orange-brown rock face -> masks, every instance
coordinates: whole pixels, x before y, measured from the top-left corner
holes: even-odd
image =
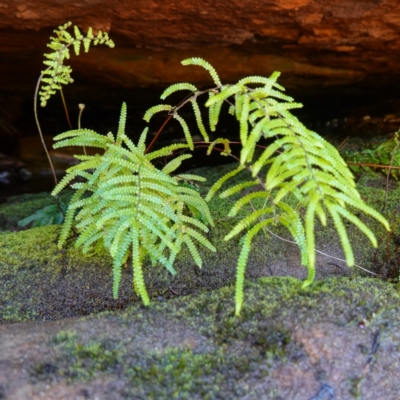
[[[85,30],[90,26],[95,30],[107,30],[117,46],[113,49],[99,47],[91,49],[90,54],[71,58],[74,76],[79,82],[79,89],[68,89],[70,98],[74,96],[74,90],[97,92],[101,96],[111,94],[111,90],[121,90],[142,87],[163,87],[176,81],[188,81],[199,84],[211,82],[206,73],[198,67],[182,67],[179,62],[186,57],[197,56],[203,57],[213,64],[225,82],[233,81],[246,75],[268,75],[275,70],[283,72],[280,81],[292,95],[330,95],[352,85],[357,93],[367,94],[376,89],[396,91],[396,87],[400,87],[400,2],[396,0],[222,0],[215,1],[169,0],[0,0],[0,126],[7,127],[8,113],[20,112],[21,105],[31,101],[37,77],[43,68],[42,61],[48,39],[53,29],[69,20]]]
[[[276,69],[283,71],[283,83],[293,87],[329,86],[362,81],[374,75],[383,81],[396,76],[400,66],[400,3],[396,0],[222,0],[214,1],[168,0],[112,0],[59,1],[45,0],[26,1],[0,0],[0,28],[1,84],[9,88],[13,81],[36,76],[49,31],[69,20],[85,29],[89,26],[110,32],[117,45],[114,50],[100,49],[78,60],[75,69],[83,74],[123,87],[162,85],[182,79],[204,81],[207,77],[200,72],[179,67],[179,62],[183,57],[199,55],[208,59],[220,71],[223,78],[229,81],[245,74],[267,74]]]

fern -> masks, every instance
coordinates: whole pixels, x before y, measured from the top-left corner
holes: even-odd
[[[374,218],[381,223],[389,230],[388,222],[377,212],[363,202],[355,187],[354,178],[336,149],[314,132],[309,130],[294,116],[290,113],[290,109],[301,107],[300,103],[294,103],[292,98],[282,93],[283,87],[276,82],[279,75],[276,71],[269,78],[256,76],[244,78],[234,85],[222,85],[215,71],[209,64],[198,59],[184,60],[183,65],[200,65],[208,71],[217,87],[209,91],[209,98],[205,105],[209,108],[209,118],[211,131],[215,129],[223,103],[230,99],[230,113],[238,119],[242,147],[240,155],[240,166],[219,179],[210,190],[206,200],[211,199],[224,183],[245,169],[250,170],[255,181],[249,181],[235,186],[220,193],[221,198],[231,196],[249,187],[258,184],[261,189],[236,201],[229,214],[233,217],[243,206],[250,205],[255,198],[264,198],[266,202],[262,210],[255,210],[248,216],[243,219],[226,235],[225,240],[229,240],[240,232],[246,230],[237,267],[236,294],[236,315],[240,313],[243,300],[243,285],[245,268],[252,241],[257,233],[269,225],[281,224],[287,228],[300,248],[302,264],[308,268],[308,277],[302,284],[303,289],[311,284],[315,275],[315,256],[314,221],[317,216],[325,226],[327,213],[331,216],[341,241],[348,266],[354,265],[354,257],[342,218],[352,223],[366,235],[374,247],[377,245],[374,234],[363,222],[353,214],[358,210]],[[286,200],[293,193],[307,204],[305,212],[302,217]],[[260,138],[275,138],[275,142],[268,146],[260,155],[255,151]],[[212,142],[210,149],[216,144]],[[247,85],[258,85],[253,87]]]
[[[68,207],[66,220],[60,236],[59,247],[63,245],[70,231],[72,218],[76,220],[76,228],[79,234],[76,245],[82,247],[84,252],[89,251],[95,243],[101,241],[109,251],[113,259],[113,295],[117,299],[121,276],[121,269],[131,253],[133,274],[133,286],[145,305],[149,300],[144,281],[142,265],[147,256],[155,263],[159,263],[175,274],[173,263],[176,255],[185,243],[197,266],[201,267],[202,261],[196,245],[206,246],[210,251],[216,251],[214,247],[203,234],[209,231],[207,225],[196,218],[196,213],[201,214],[207,224],[214,225],[206,202],[196,190],[178,184],[182,177],[172,177],[171,173],[190,155],[182,155],[169,162],[161,171],[152,164],[156,152],[160,156],[165,154],[160,151],[145,154],[144,139],[147,129],[142,134],[137,147],[125,136],[126,108],[125,102],[122,107],[118,132],[116,138],[111,135],[103,136],[86,129],[70,131],[55,137],[56,142],[55,147],[75,145],[100,147],[105,150],[103,156],[78,156],[83,162],[68,169],[67,174],[54,190],[53,195],[57,193],[78,176],[85,181],[73,183],[71,187],[77,190]],[[179,144],[168,146],[168,153],[183,146]],[[189,178],[200,181],[204,178],[192,174]]]
[[[133,288],[145,304],[150,303],[143,275],[143,263],[147,257],[154,264],[161,264],[172,273],[175,259],[184,245],[200,268],[202,263],[198,245],[216,251],[205,235],[213,221],[207,203],[232,178],[246,170],[251,172],[253,178],[225,189],[219,194],[223,198],[240,195],[228,213],[230,217],[238,216],[239,221],[223,239],[230,240],[243,233],[236,273],[236,316],[241,311],[244,295],[243,289],[246,266],[253,239],[259,232],[279,224],[286,228],[299,246],[302,265],[308,268],[308,276],[301,286],[306,287],[312,283],[315,273],[315,219],[318,218],[324,227],[331,218],[339,235],[348,265],[354,265],[354,257],[343,220],[355,225],[376,246],[375,234],[355,214],[360,211],[374,218],[389,229],[388,223],[380,214],[364,203],[356,189],[353,177],[337,150],[317,134],[307,129],[289,110],[303,106],[284,93],[284,88],[276,82],[280,72],[275,72],[269,77],[252,76],[244,78],[235,84],[223,84],[214,68],[202,58],[191,58],[183,61],[183,65],[200,66],[209,73],[215,86],[201,91],[189,83],[178,83],[167,88],[161,96],[163,100],[176,91],[188,90],[190,94],[176,106],[160,104],[150,108],[143,117],[148,123],[157,112],[168,112],[168,119],[175,118],[182,128],[187,143],[173,144],[152,152],[145,147],[147,127],[136,144],[125,135],[126,105],[122,105],[118,130],[115,136],[111,133],[104,136],[87,129],[72,130],[57,136],[55,148],[66,146],[90,146],[102,149],[103,154],[76,156],[80,163],[68,169],[66,175],[53,191],[54,196],[68,186],[75,190],[67,209],[59,241],[60,247],[65,243],[74,225],[78,236],[75,244],[87,252],[94,247],[105,246],[113,259],[113,296],[117,297],[121,279],[122,265],[131,259],[133,274]],[[172,159],[160,170],[154,166],[153,159],[172,155],[175,150],[193,150],[195,146],[188,124],[179,112],[187,103],[191,104],[198,128],[208,146],[208,154],[219,144],[224,145],[221,155],[231,155],[229,139],[219,137],[211,142],[197,101],[201,95],[207,95],[208,123],[211,133],[216,130],[225,102],[230,106],[228,112],[238,120],[241,148],[238,166],[215,182],[204,200],[193,182],[205,180],[201,177],[191,174],[171,175],[190,155],[184,154]],[[85,36],[75,26],[73,35],[68,32],[69,23],[59,27],[49,46],[54,52],[45,55],[48,68],[42,72],[38,85],[45,83],[40,93],[41,104],[45,105],[50,96],[63,85],[72,82],[71,68],[62,64],[69,54],[70,45],[78,55],[82,44],[87,52],[91,43],[114,46],[108,35],[100,32],[95,37],[90,29]],[[272,143],[261,152],[257,149],[260,139],[275,139]],[[253,210],[248,214],[241,212],[244,208]],[[253,192],[244,194],[250,188]]]

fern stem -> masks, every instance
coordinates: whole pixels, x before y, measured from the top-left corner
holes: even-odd
[[[159,129],[154,137],[151,142],[146,149],[144,154],[147,154],[148,152],[152,147],[163,130],[164,128],[173,116],[173,114],[172,114],[167,117],[167,118],[164,122],[160,129]]]
[[[52,171],[55,184],[56,187],[58,183],[55,170],[49,153],[45,143],[44,138],[39,121],[38,117],[37,108],[37,100],[39,88],[42,79],[44,75],[44,72],[42,72],[37,82],[34,95],[34,112],[35,120],[41,140],[44,149],[50,165],[50,167]],[[48,70],[49,68],[45,69]]]
[[[63,94],[62,88],[60,88],[60,93],[63,105],[63,106],[66,116],[67,121],[70,129],[73,130],[72,125],[70,121],[68,109],[66,103],[65,98]]]
[[[85,107],[85,104],[81,104],[83,103],[79,104],[79,108],[78,125],[78,129],[81,129],[81,118],[83,111]],[[83,146],[84,154],[86,157],[87,155],[86,146]]]
[[[276,234],[269,229],[265,227],[264,229],[270,234],[280,240],[297,246],[297,243],[288,239],[283,238],[280,236]],[[316,249],[315,252],[322,255],[332,259],[346,263],[346,260],[328,254]],[[354,266],[372,275],[379,276],[379,274],[373,272],[357,264],[354,264]]]
[[[176,106],[175,106],[166,119],[146,149],[144,154],[147,154],[150,150],[162,132],[166,125],[175,114],[178,111],[185,105],[193,100],[194,100],[199,96],[206,93],[211,92],[216,90],[216,88],[211,88],[213,89],[209,89],[191,94],[187,96]]]

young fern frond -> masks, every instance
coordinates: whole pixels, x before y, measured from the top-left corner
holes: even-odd
[[[92,41],[94,45],[101,44],[105,44],[111,48],[115,46],[113,41],[109,38],[107,33],[99,32],[95,37],[90,27],[86,36],[82,35],[77,26],[74,26],[74,30],[75,38],[66,30],[72,25],[71,21],[54,30],[56,37],[50,37],[51,41],[47,46],[54,51],[45,55],[46,59],[43,63],[49,67],[42,72],[41,77],[39,81],[45,83],[39,93],[41,105],[42,107],[46,106],[47,102],[52,95],[64,85],[73,82],[71,75],[72,69],[68,66],[64,66],[64,60],[70,58],[69,46],[73,46],[75,54],[79,55],[81,43],[83,43],[85,52],[89,52],[89,46]]]
[[[210,155],[215,145],[220,144],[220,143],[224,145],[224,149],[220,154],[223,156],[228,156],[231,154],[230,143],[229,139],[223,138],[217,138],[210,144],[207,150],[207,155]]]

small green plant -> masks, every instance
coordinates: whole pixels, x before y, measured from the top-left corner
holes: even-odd
[[[36,227],[50,225],[61,225],[64,221],[64,214],[68,207],[71,197],[70,192],[59,197],[58,201],[55,201],[54,204],[50,204],[38,210],[34,213],[23,219],[18,222],[18,226],[24,227],[31,223],[32,223],[31,227]]]
[[[213,223],[207,203],[230,179],[246,170],[251,171],[251,179],[227,188],[219,196],[224,198],[241,193],[249,187],[253,190],[236,201],[228,215],[235,218],[244,207],[251,206],[252,212],[241,219],[224,239],[229,240],[242,233],[241,248],[236,271],[236,316],[240,313],[243,301],[243,290],[245,270],[253,239],[259,232],[279,223],[286,227],[300,248],[302,265],[308,268],[308,277],[301,286],[306,287],[313,282],[315,274],[315,218],[324,226],[331,218],[339,235],[348,266],[354,265],[354,257],[343,219],[351,222],[362,231],[376,248],[377,242],[373,232],[355,215],[361,212],[374,218],[389,230],[389,224],[380,214],[364,203],[356,189],[354,179],[345,162],[335,148],[314,132],[307,129],[289,110],[302,106],[283,93],[284,88],[277,83],[278,71],[267,77],[252,76],[240,80],[235,84],[222,84],[217,73],[212,66],[201,58],[192,58],[182,61],[183,65],[200,66],[209,72],[215,85],[207,90],[199,90],[190,83],[173,84],[163,92],[162,100],[179,90],[191,91],[190,95],[177,106],[162,104],[150,108],[143,117],[148,123],[155,113],[166,112],[180,123],[186,140],[186,144],[174,144],[152,152],[145,145],[147,128],[141,135],[137,143],[133,143],[125,134],[126,106],[122,106],[119,128],[115,137],[111,132],[105,136],[86,129],[72,130],[57,136],[55,148],[70,145],[98,147],[104,151],[103,155],[87,156],[75,156],[81,163],[71,168],[53,192],[54,196],[69,184],[76,191],[69,204],[59,244],[63,246],[74,223],[79,235],[76,244],[87,251],[96,243],[100,243],[108,249],[114,261],[113,270],[114,283],[113,292],[116,298],[121,277],[121,267],[131,255],[135,289],[146,305],[149,301],[143,279],[142,264],[146,256],[154,263],[160,263],[174,274],[173,263],[183,244],[187,246],[195,262],[201,266],[201,257],[194,242],[214,251],[214,247],[204,235]],[[224,144],[223,155],[230,155],[229,141],[222,137],[211,142],[197,100],[202,95],[207,95],[209,131],[215,131],[224,105],[229,105],[229,112],[239,123],[241,148],[238,166],[215,182],[204,201],[197,190],[180,184],[181,180],[202,181],[202,177],[184,174],[174,176],[170,175],[191,154],[184,154],[171,159],[167,165],[159,171],[152,162],[159,157],[170,156],[178,149],[194,150],[195,145],[188,125],[179,112],[188,102],[192,106],[199,130],[208,146],[208,154],[219,144]],[[258,143],[263,138],[274,141],[261,152],[257,151]],[[293,198],[299,206],[293,207]]]
[[[400,130],[394,133],[392,138],[379,145],[369,149],[365,149],[360,152],[348,151],[344,151],[343,155],[351,170],[357,173],[361,171],[372,172],[381,172],[388,176],[392,176],[395,180],[399,180],[400,160],[400,154],[399,150],[400,146],[399,138]]]

